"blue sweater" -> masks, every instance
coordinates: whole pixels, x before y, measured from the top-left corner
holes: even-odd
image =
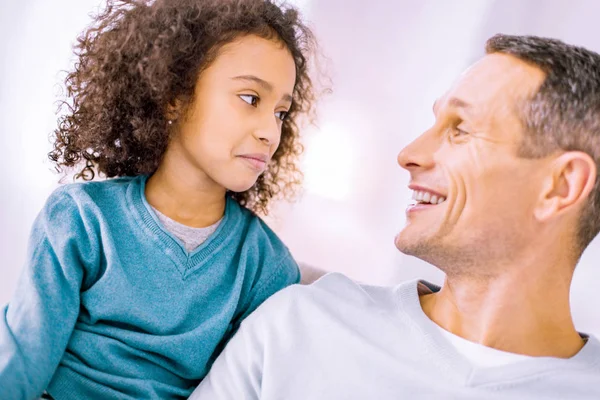
[[[287,249],[263,221],[231,199],[227,200],[225,214],[217,231],[192,253],[186,252],[182,243],[161,226],[144,196],[145,176],[62,186],[51,195],[33,226],[26,265],[13,298],[0,315],[0,399],[33,399],[46,389],[55,399],[163,399],[187,397],[206,374],[212,363],[243,319],[267,298],[279,290],[299,281],[299,270]]]

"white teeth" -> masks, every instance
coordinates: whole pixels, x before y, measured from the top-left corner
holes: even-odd
[[[428,203],[430,203],[431,198],[431,194],[428,192],[426,192],[423,197],[423,202]]]
[[[414,200],[417,202],[433,204],[433,205],[440,204],[446,200],[446,198],[442,196],[436,195],[434,195],[429,192],[415,190],[417,191],[413,191],[412,198]]]

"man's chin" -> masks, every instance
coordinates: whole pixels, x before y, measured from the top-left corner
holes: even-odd
[[[395,238],[394,242],[397,249],[401,252],[408,255],[413,255],[411,250],[414,246],[406,235],[402,230]]]
[[[418,235],[414,233],[408,232],[406,228],[398,234],[395,239],[395,245],[398,250],[404,254],[421,258],[426,256],[433,244],[430,238],[426,237],[422,234]]]

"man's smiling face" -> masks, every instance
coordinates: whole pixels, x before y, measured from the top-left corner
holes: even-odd
[[[396,246],[404,253],[416,256],[437,266],[455,260],[479,258],[486,253],[491,256],[514,248],[536,235],[532,211],[539,194],[543,161],[521,157],[518,152],[524,130],[518,112],[519,105],[534,94],[546,78],[540,69],[511,56],[502,54],[489,54],[466,71],[449,91],[434,104],[435,124],[399,153],[398,162],[411,176],[410,185],[415,203],[407,208],[407,224],[395,239]]]

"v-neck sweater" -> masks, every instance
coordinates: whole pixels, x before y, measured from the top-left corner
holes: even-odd
[[[14,296],[2,312],[0,319],[0,399],[32,399],[46,390],[56,399],[109,398],[128,399],[186,398],[206,374],[212,363],[243,319],[267,298],[282,288],[299,281],[299,270],[286,247],[261,219],[231,198],[227,198],[225,213],[216,231],[202,244],[191,252],[186,251],[182,243],[161,225],[144,195],[147,176],[63,185],[53,193],[34,222],[27,259]]]

